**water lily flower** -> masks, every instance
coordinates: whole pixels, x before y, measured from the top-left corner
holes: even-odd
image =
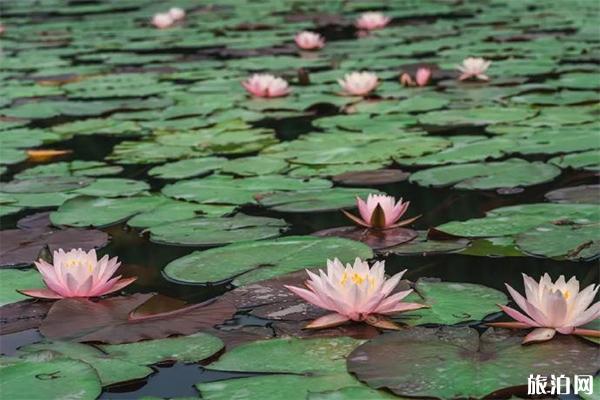
[[[158,13],[153,16],[151,23],[157,28],[160,29],[165,29],[171,27],[174,23],[175,22],[171,15],[168,13]]]
[[[406,73],[402,73],[400,77],[400,83],[404,86],[415,86],[415,83],[410,75],[410,74]]]
[[[481,58],[468,57],[463,61],[462,65],[457,66],[461,73],[459,80],[474,79],[488,81],[489,77],[485,73],[491,64],[491,62]]]
[[[169,16],[174,20],[172,21],[178,21],[184,19],[186,15],[186,11],[181,8],[177,7],[171,7],[168,12]]]
[[[431,77],[432,73],[431,69],[426,67],[419,67],[416,73],[416,79],[415,79],[418,86],[425,86],[428,84]]]
[[[304,50],[315,50],[324,47],[325,43],[324,38],[319,34],[314,32],[306,31],[302,31],[297,34],[294,39],[298,47]]]
[[[95,250],[91,250],[87,253],[81,249],[75,249],[65,252],[62,248],[53,253],[53,265],[41,259],[34,263],[42,276],[47,288],[19,290],[22,294],[32,297],[48,299],[56,299],[78,297],[82,298],[97,297],[117,291],[127,286],[136,280],[136,277],[121,279],[121,276],[111,277],[120,265],[116,257],[109,259],[108,255],[98,260]]]
[[[382,29],[389,23],[391,19],[380,12],[366,12],[361,14],[359,18],[355,21],[355,25],[358,29],[365,30],[369,31],[370,30]]]
[[[340,79],[337,81],[347,94],[357,96],[364,96],[375,90],[379,83],[377,75],[370,72],[353,72],[344,76],[344,79]]]
[[[0,24],[0,35],[2,35],[5,31],[6,29],[4,25],[2,24]]]
[[[487,324],[493,326],[507,328],[535,328],[524,338],[523,343],[538,342],[549,340],[558,332],[562,334],[575,334],[600,337],[600,331],[576,328],[600,317],[600,302],[591,305],[600,287],[593,284],[580,291],[579,282],[574,276],[567,282],[562,274],[554,284],[547,273],[541,277],[539,283],[527,275],[523,274],[526,298],[524,297],[506,283],[506,287],[516,303],[524,311],[524,314],[508,306],[498,305],[504,312],[516,320],[515,322],[503,322]]]
[[[286,285],[285,287],[308,302],[321,308],[335,312],[318,318],[305,327],[310,329],[334,327],[349,321],[364,321],[374,326],[387,329],[398,329],[397,325],[383,316],[428,307],[418,303],[408,303],[400,301],[413,291],[407,290],[391,294],[399,282],[405,270],[388,279],[385,278],[384,261],[375,262],[371,268],[368,263],[356,257],[354,265],[348,264],[344,266],[337,258],[332,261],[327,259],[327,273],[319,269],[319,276],[307,270],[310,279],[305,282],[306,288],[302,288]]]
[[[393,228],[409,224],[418,218],[419,216],[399,222],[397,222],[405,213],[410,205],[410,201],[403,202],[402,198],[396,202],[394,197],[390,196],[374,194],[369,194],[367,198],[366,202],[357,196],[357,206],[360,214],[360,218],[344,210],[341,211],[353,221],[362,226],[369,228],[382,229]]]
[[[268,74],[254,74],[245,81],[241,83],[247,91],[253,96],[267,98],[280,97],[285,96],[291,92],[288,84],[284,79]]]

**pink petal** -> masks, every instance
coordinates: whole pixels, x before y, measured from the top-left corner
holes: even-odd
[[[526,324],[529,326],[534,327],[538,327],[541,325],[536,322],[535,321],[516,310],[510,307],[503,305],[499,305],[499,306],[505,313],[513,318],[518,321]]]
[[[132,277],[128,278],[124,278],[117,281],[108,291],[104,291],[103,293],[97,295],[104,295],[112,293],[118,291],[132,283],[137,280],[137,277]]]
[[[342,324],[350,320],[349,318],[343,315],[336,313],[332,313],[316,319],[310,323],[304,328],[309,329],[317,329],[334,327]]]
[[[288,285],[284,285],[287,289],[291,291],[306,301],[321,308],[330,309],[330,307],[319,298],[316,294],[309,290]]]
[[[556,332],[553,328],[536,328],[525,337],[522,343],[524,344],[536,342],[541,342],[549,340],[553,338]]]
[[[384,307],[378,307],[375,311],[375,313],[382,314],[390,314],[403,312],[415,310],[423,308],[429,308],[426,305],[417,303],[406,303],[402,302],[400,303],[394,304]]]
[[[22,294],[31,297],[45,299],[60,299],[64,297],[50,289],[42,288],[39,289],[30,289],[16,290]]]

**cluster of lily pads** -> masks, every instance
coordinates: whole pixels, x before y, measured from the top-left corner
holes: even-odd
[[[204,399],[382,399],[402,397],[476,398],[517,394],[531,374],[595,374],[600,367],[596,354],[600,303],[595,303],[597,274],[580,279],[531,274],[506,286],[517,307],[501,291],[478,284],[421,278],[411,282],[392,266],[391,256],[471,256],[486,269],[486,256],[525,257],[587,269],[598,256],[598,137],[597,20],[593,1],[447,2],[432,0],[409,2],[227,0],[211,3],[186,0],[171,5],[135,0],[68,3],[50,0],[39,3],[8,1],[2,8],[0,69],[0,213],[4,230],[0,231],[0,333],[18,338],[19,346],[3,345],[0,363],[0,393],[8,398],[97,398],[102,391],[152,377],[159,362],[200,363],[209,371],[235,374],[232,379],[201,380],[195,385]],[[135,270],[100,248],[121,241],[122,228],[154,243],[184,255],[170,259],[159,276],[143,266]],[[148,292],[151,279],[190,289],[206,302]],[[457,196],[479,196],[482,210],[466,209],[434,220],[431,215],[455,201]],[[385,196],[392,185],[404,199]],[[317,229],[303,221],[323,220]],[[348,217],[346,226],[328,223]]]

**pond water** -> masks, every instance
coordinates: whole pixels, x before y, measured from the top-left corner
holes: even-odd
[[[136,367],[152,367],[136,379],[106,379],[101,370],[82,378],[82,398],[123,399],[153,397],[259,398],[271,374],[285,373],[314,378],[316,399],[351,398],[392,398],[392,394],[447,398],[474,397],[501,391],[500,397],[524,392],[501,390],[526,383],[502,376],[507,363],[495,367],[498,378],[478,391],[466,382],[455,394],[422,382],[423,370],[407,381],[374,385],[360,367],[320,369],[316,364],[294,370],[266,349],[265,360],[250,361],[251,350],[236,362],[237,349],[264,338],[307,337],[324,339],[323,346],[352,347],[335,360],[343,360],[357,345],[344,343],[346,336],[383,341],[392,334],[354,326],[312,334],[300,330],[315,310],[279,319],[256,298],[245,298],[242,290],[266,279],[266,288],[304,268],[324,268],[328,256],[350,260],[367,253],[371,261],[384,260],[388,276],[407,269],[403,278],[411,281],[436,316],[411,314],[428,333],[444,325],[473,328],[482,335],[489,321],[509,321],[489,298],[507,293],[505,283],[522,292],[524,273],[538,280],[541,275],[576,277],[582,288],[600,282],[598,263],[598,127],[598,41],[594,2],[582,0],[570,8],[563,2],[426,2],[294,1],[226,2],[182,1],[172,5],[186,8],[186,18],[168,29],[156,29],[148,21],[170,5],[129,0],[121,2],[81,1],[3,2],[2,7],[0,129],[2,264],[1,348],[5,365],[15,369],[30,352],[49,358],[41,363],[75,362],[74,375],[94,364],[59,347],[61,342],[84,342],[86,351],[100,351],[104,360],[126,362],[101,343],[129,343],[144,339],[162,339],[182,328],[177,322],[121,340],[128,328],[110,326],[112,335],[77,320],[101,311],[75,309],[72,321],[61,308],[68,333],[57,334],[59,305],[15,297],[15,289],[28,289],[37,276],[31,262],[52,250],[75,247],[71,242],[37,238],[40,232],[81,229],[68,237],[75,241],[81,232],[108,237],[97,251],[121,260],[120,275],[138,280],[118,292],[126,302],[141,293],[164,295],[143,312],[160,313],[203,302],[216,307],[226,298],[236,303],[230,314],[203,328],[226,343],[194,361],[173,355],[162,359],[153,348]],[[355,197],[378,192],[411,201],[406,217],[422,216],[399,232],[413,240],[391,239],[380,249],[343,239],[349,253],[333,255],[330,249],[305,250],[301,242],[280,254],[275,244],[261,251],[248,247],[291,236],[314,241],[316,232],[353,224],[340,210],[355,212]],[[546,353],[563,360],[567,351],[588,354],[561,366],[566,374],[597,373],[596,346],[581,339],[559,337]],[[282,98],[259,99],[249,96],[239,83],[256,71],[285,77],[293,92]],[[381,82],[376,90],[365,97],[342,95],[336,80],[358,69],[376,71]],[[470,55],[490,60],[489,81],[461,81],[454,66]],[[361,33],[352,20],[373,8],[393,18],[385,28]],[[292,40],[295,32],[312,29],[325,37],[325,48],[315,52],[298,51]],[[376,174],[352,184],[343,183],[343,172],[401,170],[407,174],[381,185]],[[402,87],[399,76],[425,66],[433,71],[424,87]],[[237,377],[253,383],[245,390],[209,382],[234,382]],[[344,383],[333,385],[315,379],[333,370]],[[312,391],[310,380],[290,385],[301,395]],[[6,384],[8,393],[25,390],[29,380]],[[24,229],[24,218],[46,212],[34,225]],[[46,340],[49,357],[29,346]],[[291,300],[278,295],[267,300],[286,307]],[[294,260],[324,254],[319,264]],[[361,238],[367,242],[378,234],[368,231]],[[423,278],[437,278],[431,290]],[[456,303],[456,313],[441,308]],[[529,374],[530,364],[516,365]],[[235,217],[251,217],[236,225]]]

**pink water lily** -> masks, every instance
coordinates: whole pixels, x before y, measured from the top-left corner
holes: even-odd
[[[294,39],[296,44],[300,49],[307,50],[315,50],[324,47],[325,43],[324,38],[319,34],[314,32],[306,31],[302,31],[297,34]]]
[[[170,27],[173,25],[175,21],[169,13],[158,13],[153,16],[153,17],[151,21],[152,25],[159,29],[165,29]]]
[[[177,7],[173,7],[169,9],[168,13],[171,18],[175,21],[179,21],[185,18],[186,14],[185,10],[181,8]]]
[[[291,92],[288,84],[284,79],[268,74],[254,74],[245,81],[241,83],[247,91],[253,96],[267,98],[280,97],[285,96]]]
[[[506,287],[516,303],[524,313],[507,306],[498,305],[504,312],[516,320],[516,322],[502,322],[488,324],[492,326],[508,328],[535,328],[524,338],[523,343],[546,341],[555,336],[556,332],[563,334],[575,334],[600,337],[600,331],[588,329],[578,329],[578,327],[586,324],[600,317],[600,302],[592,303],[600,287],[592,284],[580,291],[579,282],[574,276],[567,282],[562,274],[554,284],[547,272],[538,282],[523,273],[526,298],[524,297],[506,283]]]
[[[409,224],[420,217],[419,216],[399,222],[398,221],[406,212],[411,202],[403,202],[402,198],[396,202],[393,196],[373,194],[369,194],[366,201],[363,200],[357,196],[357,206],[360,214],[360,218],[344,210],[341,211],[353,221],[362,226],[369,228],[382,229],[393,228]]]
[[[391,19],[380,12],[365,12],[359,16],[355,22],[355,26],[359,29],[368,31],[371,30],[381,29],[385,27],[389,23]]]
[[[377,75],[370,72],[353,72],[345,75],[343,79],[338,80],[339,85],[343,88],[346,94],[356,96],[365,96],[375,90],[379,83]]]
[[[490,79],[485,73],[491,64],[491,62],[481,58],[467,57],[463,62],[458,68],[461,73],[459,80],[476,79],[486,81]]]
[[[136,280],[136,277],[121,279],[121,276],[112,277],[120,265],[116,257],[109,259],[108,255],[98,260],[95,250],[91,250],[87,253],[81,249],[74,249],[68,252],[61,249],[53,253],[53,265],[41,260],[34,263],[42,276],[47,288],[18,290],[22,294],[36,298],[55,299],[78,297],[82,298],[97,297],[117,291],[127,286]]]
[[[332,261],[327,259],[327,273],[319,269],[319,275],[307,271],[310,279],[305,282],[306,288],[290,286],[284,286],[308,302],[319,307],[333,312],[317,319],[305,327],[310,329],[334,327],[349,321],[363,321],[378,327],[388,329],[398,329],[397,325],[383,316],[422,308],[427,306],[417,303],[407,303],[402,301],[413,289],[402,291],[392,294],[406,270],[399,273],[388,279],[385,278],[385,269],[383,261],[375,262],[371,268],[368,263],[356,257],[354,265],[348,264],[344,266],[337,258]]]
[[[431,69],[426,67],[421,67],[417,70],[414,81],[408,72],[403,73],[400,77],[400,83],[405,86],[425,86],[429,83],[432,73]]]

